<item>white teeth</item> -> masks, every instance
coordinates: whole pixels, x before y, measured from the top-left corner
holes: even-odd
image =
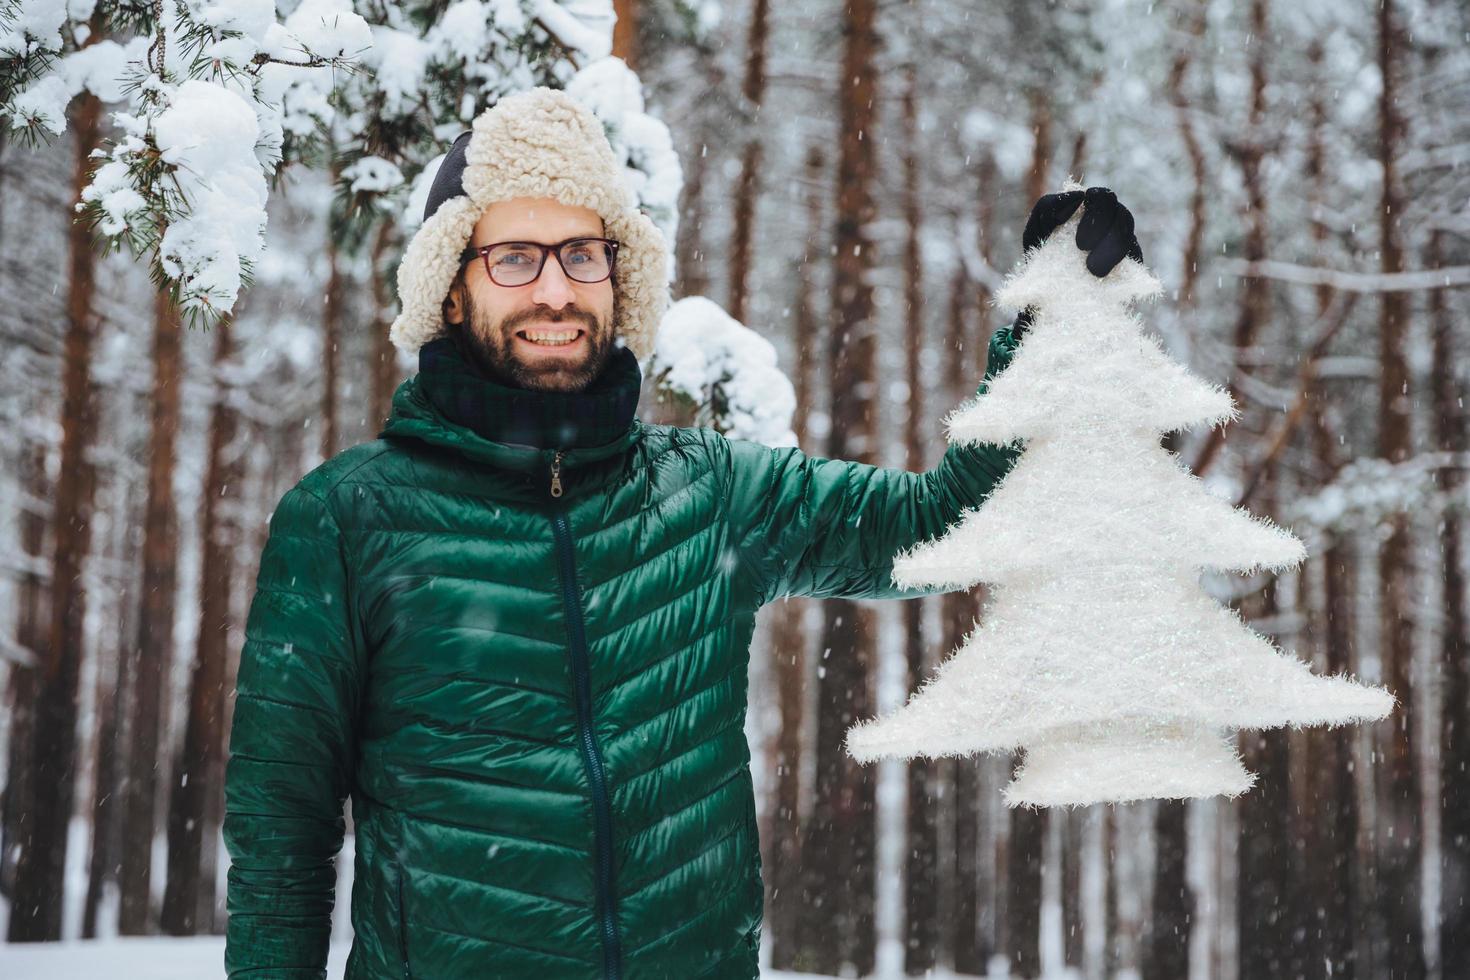
[[[549,344],[564,344],[569,342],[577,336],[577,330],[571,331],[526,331],[525,336],[533,342]]]

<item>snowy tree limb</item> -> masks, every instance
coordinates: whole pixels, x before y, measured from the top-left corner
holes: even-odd
[[[1420,290],[1437,288],[1470,286],[1470,266],[1457,266],[1388,274],[1329,269],[1273,260],[1250,261],[1226,259],[1220,261],[1224,271],[1242,278],[1257,277],[1304,285],[1320,286],[1324,285],[1347,292],[1365,293]]]

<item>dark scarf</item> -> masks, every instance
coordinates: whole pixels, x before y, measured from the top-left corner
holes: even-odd
[[[489,441],[547,449],[585,448],[606,444],[624,434],[634,417],[642,380],[636,356],[626,347],[616,347],[603,370],[583,391],[569,392],[533,390],[507,385],[490,378],[461,347],[459,339],[448,333],[420,347],[418,384],[430,401],[448,420],[471,430]]]

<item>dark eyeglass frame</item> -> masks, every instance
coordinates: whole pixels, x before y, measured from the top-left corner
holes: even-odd
[[[526,241],[507,241],[468,247],[461,252],[460,259],[461,267],[479,257],[483,262],[487,276],[494,284],[503,288],[518,288],[535,283],[544,269],[548,255],[555,253],[563,272],[570,281],[581,284],[596,284],[610,279],[614,272],[619,248],[621,243],[615,240],[593,236],[579,236],[556,243],[548,244]],[[512,245],[532,247],[540,250],[540,260],[534,276],[525,282],[511,285],[500,283],[494,276],[488,260],[490,252],[503,245]],[[571,276],[562,258],[561,250],[572,243],[600,242],[609,248],[608,275],[592,281],[581,280]]]

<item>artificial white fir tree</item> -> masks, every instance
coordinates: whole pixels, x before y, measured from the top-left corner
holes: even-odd
[[[1395,703],[1389,692],[1342,677],[1315,677],[1304,662],[1278,649],[1204,591],[1200,571],[1280,571],[1304,559],[1303,545],[1287,531],[1216,498],[1159,440],[1169,430],[1229,421],[1236,414],[1228,393],[1192,375],[1145,333],[1132,305],[1162,292],[1160,282],[1139,262],[1128,257],[1101,280],[1085,269],[1086,254],[1073,243],[1081,210],[1028,255],[996,296],[999,306],[1035,309],[1034,321],[1005,371],[946,420],[950,443],[1025,441],[1022,456],[990,497],[946,533],[898,557],[893,578],[903,587],[970,588],[983,581],[992,587],[980,620],[953,656],[899,710],[849,729],[847,749],[857,761],[1025,750],[1025,763],[1004,792],[1007,804],[1036,806],[1240,794],[1252,785],[1229,737],[1238,729],[1346,723],[1385,717]]]

